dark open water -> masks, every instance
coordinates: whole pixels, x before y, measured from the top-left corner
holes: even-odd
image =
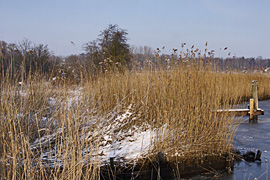
[[[259,149],[262,153],[261,162],[255,162],[247,163],[242,161],[238,162],[235,162],[234,173],[235,174],[227,175],[219,179],[226,179],[230,180],[237,179],[248,179],[252,180],[256,178],[259,179],[270,179],[270,168],[269,164],[270,156],[270,100],[265,101],[259,101],[259,108],[263,109],[265,112],[263,116],[259,116],[258,123],[249,123],[248,117],[243,117],[243,123],[241,123],[236,133],[234,144],[234,147],[239,149],[250,150],[255,152]]]
[[[237,130],[234,142],[234,148],[239,149],[242,151],[250,151],[257,152],[258,148],[262,152],[261,161],[249,162],[239,161],[235,161],[234,173],[228,174],[224,173],[220,173],[220,177],[206,176],[200,175],[192,178],[189,180],[198,180],[202,179],[203,180],[210,179],[233,180],[252,180],[256,179],[270,180],[270,163],[269,165],[270,157],[270,100],[264,101],[259,101],[259,108],[263,109],[265,112],[263,116],[259,116],[258,123],[249,123],[248,117],[243,117],[241,120],[242,122]]]

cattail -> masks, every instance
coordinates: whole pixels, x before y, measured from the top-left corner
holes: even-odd
[[[34,54],[34,52],[31,48],[29,51],[30,54]]]
[[[187,43],[182,43],[181,45],[182,49],[186,44]]]

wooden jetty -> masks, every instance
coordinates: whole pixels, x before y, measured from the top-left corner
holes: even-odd
[[[217,113],[223,114],[224,113],[228,114],[230,116],[249,116],[250,123],[251,122],[257,122],[258,118],[258,115],[264,115],[264,110],[260,109],[258,106],[258,81],[254,80],[252,82],[252,97],[250,100],[249,109],[233,109],[217,110]]]
[[[249,110],[251,109],[231,109],[227,110],[217,110],[217,113],[226,113],[230,115],[228,116],[249,116],[254,115],[252,116],[264,115],[264,110],[260,109],[255,110],[251,111]],[[252,119],[251,117],[250,119]]]

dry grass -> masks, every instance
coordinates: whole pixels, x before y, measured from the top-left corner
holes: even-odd
[[[131,115],[125,118],[119,126],[109,133],[116,134],[120,131],[124,134],[131,132],[152,129],[153,134],[151,147],[145,157],[151,158],[159,152],[164,152],[169,161],[199,160],[203,157],[231,152],[234,133],[237,127],[233,125],[233,118],[224,116],[218,118],[214,110],[221,108],[225,108],[243,101],[251,96],[251,80],[259,80],[259,99],[270,98],[270,77],[265,74],[246,74],[238,72],[231,72],[227,73],[214,70],[208,65],[202,66],[189,63],[183,63],[165,70],[161,68],[148,68],[138,71],[108,72],[97,77],[82,79],[79,87],[63,81],[56,84],[49,82],[41,76],[26,80],[21,86],[15,85],[7,81],[2,81],[0,85],[1,94],[0,103],[0,159],[0,177],[9,179],[99,179],[101,162],[99,158],[104,140],[104,130],[114,123],[118,116],[123,114],[128,107]],[[113,141],[117,141],[119,137],[115,135]]]

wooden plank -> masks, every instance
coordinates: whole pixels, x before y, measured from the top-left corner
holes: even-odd
[[[226,110],[217,110],[217,114],[220,115],[224,113],[228,115],[229,116],[250,116],[250,110],[248,109],[230,109]],[[256,110],[254,110],[253,113],[253,115],[264,115],[264,110],[260,109]]]

